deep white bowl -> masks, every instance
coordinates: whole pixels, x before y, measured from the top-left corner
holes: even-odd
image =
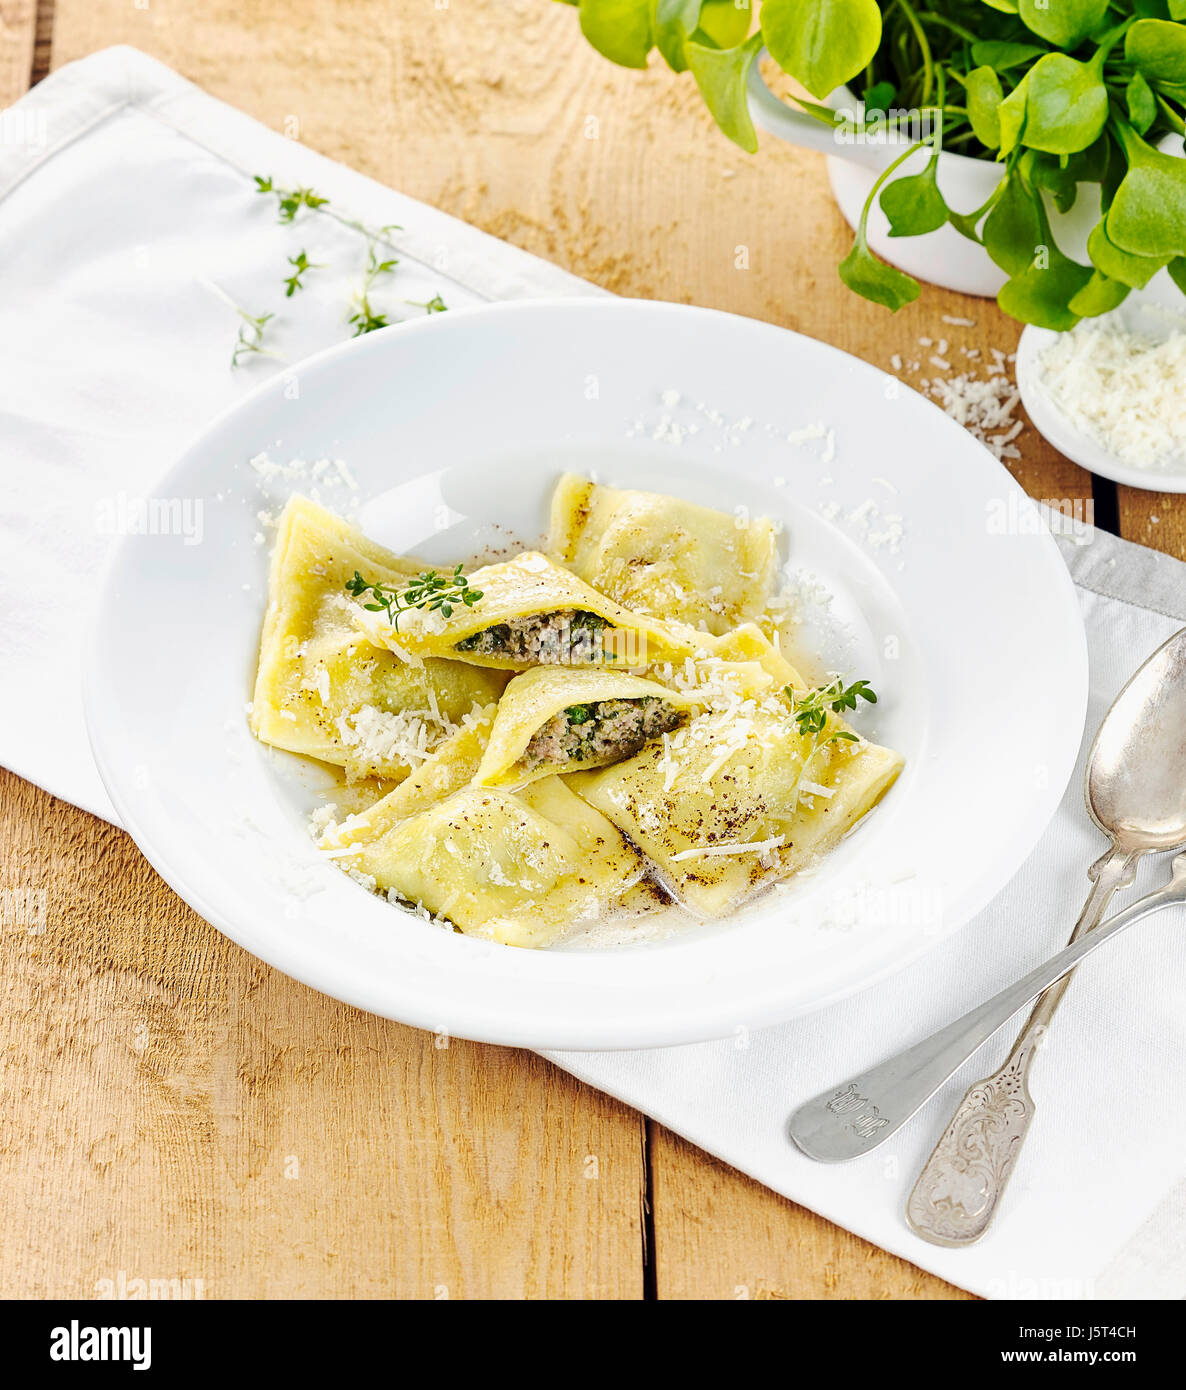
[[[121,818],[154,866],[193,907],[250,951],[309,984],[366,1009],[427,1028],[500,1043],[593,1050],[688,1042],[764,1025],[822,1007],[900,967],[977,913],[1016,871],[1054,812],[1077,753],[1087,693],[1085,642],[1071,581],[1033,506],[993,457],[933,405],[868,365],[815,341],[754,321],[682,306],[593,299],[510,304],[437,316],[336,346],[264,385],[211,425],[161,481],[157,496],[202,505],[202,543],[165,535],[127,537],[114,560],[92,636],[86,671],[86,712],[98,767]],[[442,562],[540,535],[552,482],[563,468],[782,520],[791,573],[804,570],[833,597],[807,603],[808,631],[825,664],[870,679],[883,698],[861,727],[907,754],[908,767],[881,807],[809,878],[760,900],[733,922],[689,928],[652,945],[528,952],[446,932],[372,897],[317,854],[304,822],[329,779],[251,739],[245,720],[267,583],[259,513],[310,480],[262,474],[248,461],[264,449],[281,468],[292,456],[344,458],[358,486],[320,482],[323,503],[348,507],[379,541]]]

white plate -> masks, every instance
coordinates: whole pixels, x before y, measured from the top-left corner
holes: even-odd
[[[1163,493],[1186,493],[1186,456],[1177,456],[1158,469],[1142,468],[1124,462],[1097,440],[1079,431],[1052,399],[1040,379],[1039,358],[1061,335],[1029,324],[1022,332],[1018,345],[1015,375],[1022,402],[1035,427],[1059,452],[1092,473],[1136,488]],[[1184,328],[1182,295],[1164,271],[1160,271],[1144,291],[1135,291],[1113,312],[1085,322],[1085,326],[1114,325],[1157,341],[1166,336],[1170,327]]]
[[[675,1044],[766,1025],[819,1008],[893,971],[976,914],[1013,875],[1052,816],[1075,760],[1087,701],[1086,647],[1070,577],[1035,511],[1003,467],[935,407],[878,370],[817,342],[758,322],[679,305],[593,300],[501,305],[444,315],[339,345],[266,384],[213,424],[164,478],[157,495],[203,517],[202,537],[129,536],[108,578],[87,664],[87,711],[97,764],[119,814],[152,864],[196,910],[253,953],[326,993],[406,1023],[499,1043],[583,1049]],[[260,477],[248,460],[265,449],[276,463],[329,456],[346,460],[358,489],[322,480],[322,502],[351,509],[377,540],[442,562],[541,533],[552,481],[563,468],[783,520],[790,562],[835,596],[807,606],[823,662],[871,680],[883,698],[860,727],[906,753],[909,766],[882,806],[816,873],[722,925],[689,927],[659,942],[615,948],[522,951],[448,933],[373,898],[315,853],[304,820],[326,780],[300,760],[258,746],[245,723],[265,590],[267,547],[259,543]],[[267,488],[274,501],[309,484],[279,476]]]

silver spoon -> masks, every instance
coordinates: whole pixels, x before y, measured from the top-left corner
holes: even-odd
[[[899,1129],[958,1067],[1018,1010],[1072,970],[1082,959],[1134,923],[1175,903],[1186,902],[1186,856],[1185,852],[1173,859],[1171,881],[1084,935],[1025,976],[955,1022],[873,1070],[825,1092],[800,1107],[791,1118],[790,1133],[796,1144],[810,1157],[827,1163],[859,1157]]]
[[[1126,685],[1102,724],[1088,759],[1087,805],[1094,822],[1113,839],[1113,848],[1092,866],[1093,889],[1067,949],[954,1024],[869,1072],[819,1095],[796,1110],[787,1126],[792,1139],[807,1155],[825,1162],[854,1158],[877,1146],[903,1125],[959,1066],[1020,1008],[1047,990],[1001,1071],[971,1089],[957,1113],[974,1126],[979,1111],[987,1134],[1005,1110],[1009,1129],[999,1139],[993,1134],[995,1176],[985,1177],[986,1195],[974,1203],[965,1223],[946,1211],[951,1234],[942,1234],[943,1243],[962,1244],[976,1235],[957,1236],[954,1227],[983,1233],[1015,1160],[1034,1109],[1024,1082],[1037,1040],[1043,1035],[1066,987],[1062,977],[1088,952],[1140,917],[1186,897],[1186,855],[1174,861],[1174,882],[1099,927],[1106,906],[1118,888],[1132,881],[1141,855],[1152,850],[1167,850],[1186,844],[1186,631],[1181,631],[1160,648]],[[923,1228],[925,1201],[912,1195],[911,1223],[930,1239],[931,1221]]]

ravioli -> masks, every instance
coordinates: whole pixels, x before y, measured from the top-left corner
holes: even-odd
[[[393,556],[342,520],[302,497],[290,500],[279,522],[250,717],[253,731],[266,744],[344,767],[352,778],[402,779],[428,755],[472,709],[498,699],[505,677],[458,661],[432,660],[413,668],[389,650],[367,640],[359,630],[344,585],[356,570],[364,570],[379,582],[403,586],[420,566]]]
[[[621,490],[594,483],[573,474],[562,475],[552,500],[549,551],[587,583],[638,613],[678,621],[720,636],[739,624],[759,618],[770,591],[777,559],[776,527],[766,518],[744,519],[679,499],[639,490]]]
[[[332,851],[342,866],[374,880],[375,886],[454,924],[461,932],[518,947],[545,947],[571,924],[597,917],[626,896],[643,875],[644,862],[607,819],[553,776],[516,793],[469,787],[357,844],[346,831],[344,848],[355,847],[355,852]]]
[[[648,741],[672,731],[684,722],[693,700],[687,694],[620,671],[538,667],[513,677],[503,694],[476,780],[479,785],[494,787],[518,787],[551,774],[600,766],[632,755]]]
[[[478,771],[498,706],[492,704],[464,716],[460,727],[440,744],[423,762],[391,791],[342,821],[330,823],[321,834],[320,847],[327,850],[373,842],[401,821],[432,807],[472,782]]]
[[[686,906],[703,917],[719,917],[764,884],[797,870],[831,847],[877,803],[896,778],[904,762],[896,752],[864,741],[832,740],[832,735],[850,731],[833,715],[818,737],[797,734],[786,701],[770,696],[701,715],[664,743],[646,746],[636,757],[599,770],[573,774],[565,780],[578,794],[602,812],[656,865],[661,881]]]
[[[421,609],[402,612],[398,629],[381,616],[355,605],[355,620],[368,635],[412,663],[428,657],[451,657],[476,665],[505,670],[525,670],[538,665],[599,666],[642,669],[656,661],[678,661],[708,651],[712,639],[683,624],[663,622],[624,608],[539,552],[527,550],[512,559],[480,568],[468,576],[469,587],[483,596],[471,606],[455,605],[450,615]]]

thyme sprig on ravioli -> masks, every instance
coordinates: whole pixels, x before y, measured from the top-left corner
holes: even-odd
[[[373,599],[361,605],[368,611],[386,613],[393,629],[398,630],[401,614],[411,610],[439,611],[445,619],[451,618],[457,604],[473,608],[482,598],[482,590],[472,588],[459,563],[451,574],[439,574],[435,571],[420,572],[405,588],[368,582],[357,570],[345,586],[348,592],[358,600],[368,593]]]
[[[846,711],[856,711],[860,699],[875,704],[878,698],[867,680],[859,680],[846,687],[841,678],[837,677],[827,684],[805,691],[800,691],[789,685],[784,688],[784,692],[791,704],[793,720],[798,734],[805,737],[814,737],[824,732],[829,714],[840,714]],[[859,735],[847,730],[833,730],[828,740],[860,742]]]

